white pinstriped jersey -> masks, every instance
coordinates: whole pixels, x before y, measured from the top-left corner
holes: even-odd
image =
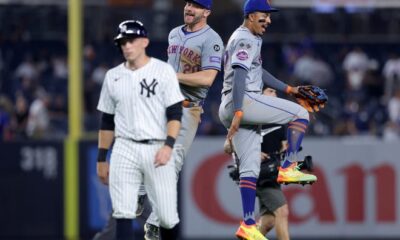
[[[224,80],[222,93],[228,91],[232,89],[233,71],[233,66],[238,66],[243,68],[247,70],[248,72],[246,79],[246,91],[261,91],[263,85],[262,78],[262,63],[261,52],[262,38],[251,33],[249,29],[245,27],[241,26],[233,33],[228,42],[225,53],[224,60]]]
[[[169,41],[168,52],[168,63],[171,64],[176,72],[189,73],[197,72],[203,70],[214,69],[220,72],[223,52],[223,43],[221,38],[211,27],[207,25],[200,30],[195,32],[185,33],[183,29],[186,25],[182,25],[173,29],[169,34],[168,41]],[[181,90],[185,97],[194,101],[200,101],[206,98],[209,87],[194,87],[181,84]]]
[[[135,70],[128,69],[124,63],[108,71],[103,84],[97,109],[102,112],[110,114],[114,114],[115,130],[115,137],[119,137],[137,140],[156,139],[166,139],[167,128],[166,108],[184,99],[179,88],[178,80],[175,72],[171,66],[165,62],[155,58],[150,58],[150,61],[144,66]]]

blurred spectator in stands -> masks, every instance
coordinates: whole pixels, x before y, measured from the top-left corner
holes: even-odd
[[[67,79],[68,77],[68,69],[65,56],[57,56],[52,59],[52,63],[53,73],[54,77],[58,79]]]
[[[335,121],[335,123],[333,127],[333,134],[337,136],[341,136],[352,135],[356,132],[354,124],[351,118],[350,114],[348,114],[349,110],[347,110],[352,108],[351,112],[352,111],[353,112],[358,110],[358,105],[356,102],[348,100],[345,104],[343,108],[339,118]]]
[[[89,45],[85,45],[83,51],[84,57],[84,61],[83,67],[84,77],[86,78],[90,77],[92,73],[95,66],[96,53],[94,48],[92,45],[88,44]]]
[[[2,79],[3,75],[2,75],[3,73],[4,63],[3,56],[1,48],[0,49],[0,90],[2,89],[3,81],[3,77]],[[0,43],[1,41],[1,34],[0,36]]]
[[[101,87],[107,71],[109,69],[105,63],[104,62],[97,66],[96,66],[91,75],[91,77],[95,83]]]
[[[35,97],[35,92],[38,86],[37,81],[36,82],[33,78],[27,77],[25,77],[16,82],[17,86],[15,86],[15,91],[16,93],[21,94],[26,98],[28,102],[32,102]],[[15,94],[14,97],[16,96]]]
[[[389,101],[393,94],[395,89],[400,88],[400,56],[396,53],[392,53],[389,58],[386,62],[383,69],[383,76],[385,77],[384,92],[384,98],[385,102]]]
[[[400,130],[399,125],[391,121],[388,121],[385,125],[384,131],[383,133],[383,137],[382,137],[384,141],[393,141],[400,140]]]
[[[0,95],[0,140],[5,140],[3,141],[11,140],[12,137],[11,132],[11,117],[13,106],[12,102],[5,96],[4,95]]]
[[[362,115],[362,117],[358,116],[359,112],[361,112],[360,108],[360,104],[355,100],[350,98],[348,98],[344,106],[342,115],[335,126],[334,133],[336,135],[342,136],[351,135],[357,135],[359,132],[360,127],[363,131],[364,130],[365,124],[361,124],[365,122],[365,114]]]
[[[16,96],[15,105],[15,109],[13,118],[13,122],[12,126],[14,138],[16,140],[22,140],[27,138],[26,129],[29,114],[27,101],[24,96],[20,93],[17,93]]]
[[[379,70],[379,65],[378,61],[374,59],[370,59],[369,61],[369,65],[367,71],[365,72],[362,84],[363,90],[365,91],[365,95],[367,99],[364,101],[373,101],[382,97],[383,93],[384,84],[382,83],[384,82],[378,70]]]
[[[297,60],[294,66],[294,76],[299,80],[301,85],[307,85],[309,84],[318,86],[324,88],[328,87],[332,82],[333,78],[333,74],[332,70],[328,64],[321,59],[316,57],[311,49],[306,49],[301,57],[297,59]]]
[[[383,129],[381,128],[386,120],[384,108],[380,105],[377,99],[372,99],[369,101],[361,102],[355,98],[349,98],[346,102],[342,117],[346,123],[345,127],[345,131],[340,135],[373,135],[377,136],[382,134]]]
[[[50,136],[50,120],[49,115],[48,108],[50,104],[50,99],[48,95],[45,91],[41,89],[36,92],[36,99],[32,103],[29,109],[29,113],[27,125],[26,129],[28,137],[33,138],[45,138]]]
[[[369,66],[369,59],[365,52],[360,48],[356,47],[346,55],[344,59],[343,65],[343,69],[344,69],[346,73],[347,83],[347,87],[352,91],[357,91],[361,89],[363,80],[366,72],[368,70]]]
[[[397,88],[393,95],[390,99],[388,103],[388,110],[389,120],[394,123],[398,125],[400,128],[400,87],[398,88]]]
[[[50,124],[52,127],[52,132],[53,136],[59,137],[61,138],[65,136],[67,134],[68,130],[67,107],[66,100],[66,96],[60,93],[53,95],[51,103],[48,108],[50,117]]]
[[[44,89],[49,89],[49,93],[61,94],[65,94],[67,93],[68,79],[68,69],[66,61],[66,56],[58,55],[60,56],[55,56],[51,58],[51,67],[52,69],[51,76],[49,76],[49,81],[48,86],[41,86],[46,88]]]
[[[293,44],[286,44],[282,46],[282,50],[283,58],[285,64],[286,70],[289,74],[293,74],[294,70],[295,64],[300,55],[300,51],[299,47],[298,47]]]
[[[38,76],[38,72],[35,66],[35,64],[31,55],[27,54],[24,59],[22,63],[19,64],[15,71],[15,77],[17,77],[19,79],[29,78],[30,79],[36,79]]]

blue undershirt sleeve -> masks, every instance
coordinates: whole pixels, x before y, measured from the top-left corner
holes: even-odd
[[[234,108],[234,112],[238,111],[242,109],[243,100],[246,86],[246,82],[247,70],[241,67],[237,66],[235,66],[234,70],[232,90],[232,95]]]
[[[288,85],[283,82],[279,80],[269,73],[267,70],[263,69],[262,80],[265,85],[279,91],[284,92],[286,91],[287,86]]]

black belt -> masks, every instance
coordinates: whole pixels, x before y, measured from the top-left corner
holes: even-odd
[[[194,101],[187,99],[186,99],[182,102],[182,106],[186,108],[196,107],[203,106],[204,102],[204,100],[198,101]]]
[[[153,144],[161,142],[163,142],[166,140],[160,139],[147,139],[139,140],[128,138],[121,138],[123,139],[138,143],[143,144]]]
[[[222,94],[227,95],[228,94],[233,90],[232,89],[222,92]],[[259,93],[261,93],[261,91],[244,91],[246,92]]]

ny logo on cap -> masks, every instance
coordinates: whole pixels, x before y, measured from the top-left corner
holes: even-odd
[[[127,25],[121,25],[120,27],[120,31],[124,33],[127,31]]]

